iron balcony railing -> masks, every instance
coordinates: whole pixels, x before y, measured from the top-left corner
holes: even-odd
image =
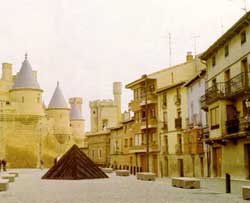
[[[227,134],[229,135],[234,133],[243,132],[249,132],[250,130],[250,115],[248,116],[242,117],[237,119],[227,120],[226,123]]]
[[[206,89],[205,94],[200,99],[201,108],[205,110],[207,110],[207,105],[208,105],[220,99],[232,99],[247,92],[245,91],[250,89],[250,80],[249,82],[250,77],[250,73],[248,71],[247,73],[243,72],[228,80],[227,82],[219,82],[214,84],[210,87]]]

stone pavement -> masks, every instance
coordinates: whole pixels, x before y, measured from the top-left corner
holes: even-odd
[[[110,178],[108,179],[82,180],[73,181],[69,180],[41,180],[40,178],[45,172],[45,170],[29,169],[22,169],[18,170],[20,174],[15,183],[11,183],[8,191],[4,192],[0,192],[0,203],[177,203],[182,202],[189,203],[196,203],[200,202],[205,203],[225,203],[249,202],[242,199],[240,194],[235,193],[231,194],[222,193],[222,180],[211,180],[203,179],[201,185],[202,189],[183,189],[172,187],[170,178],[158,179],[152,182],[148,181],[143,181],[137,180],[135,176],[123,177],[115,176],[115,173],[109,174]]]

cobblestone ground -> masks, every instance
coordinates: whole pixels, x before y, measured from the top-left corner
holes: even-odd
[[[250,202],[242,200],[241,194],[235,191],[233,194],[224,194],[224,185],[222,180],[202,180],[202,189],[183,189],[172,187],[170,179],[166,178],[157,180],[153,182],[135,180],[137,179],[133,176],[127,177],[118,177],[113,174],[111,174],[109,179],[83,180],[74,181],[64,180],[41,180],[40,178],[46,171],[28,169],[18,170],[20,174],[14,183],[10,183],[9,191],[4,192],[0,192],[0,203],[100,203],[170,203],[181,202],[190,203],[188,202],[197,203],[195,202],[209,203]]]

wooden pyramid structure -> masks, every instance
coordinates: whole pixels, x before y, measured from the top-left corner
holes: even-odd
[[[43,175],[42,179],[66,179],[71,180],[86,179],[107,178],[109,177],[90,159],[76,146],[78,145],[73,145],[60,159],[53,167],[49,169],[45,175]]]

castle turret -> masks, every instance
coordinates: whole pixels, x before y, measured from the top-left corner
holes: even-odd
[[[72,130],[72,135],[74,136],[83,137],[84,135],[84,120],[82,116],[82,107],[81,109],[82,102],[82,98],[77,97],[79,98],[74,97],[69,99],[69,102],[71,106],[70,115],[70,122]]]
[[[23,61],[22,66],[16,77],[16,79],[12,88],[10,91],[10,97],[11,101],[15,106],[16,109],[20,116],[21,115],[36,115],[40,116],[44,115],[44,112],[42,106],[42,94],[43,90],[40,87],[36,79],[33,75],[32,68],[29,62],[26,53],[24,63]],[[11,70],[10,66],[6,64],[5,66],[4,64],[4,73],[3,77],[8,80],[11,80]]]
[[[114,82],[113,85],[113,91],[114,99],[114,103],[117,107],[117,121],[121,121],[121,101],[122,87],[122,83],[120,82]]]
[[[54,126],[53,124],[54,132],[54,133],[58,141],[63,144],[67,141],[68,137],[71,133],[70,129],[70,125],[69,110],[68,105],[63,95],[59,85],[59,82],[57,82],[57,86],[52,97],[48,106],[47,112],[48,114],[49,119],[53,119],[54,121]]]

